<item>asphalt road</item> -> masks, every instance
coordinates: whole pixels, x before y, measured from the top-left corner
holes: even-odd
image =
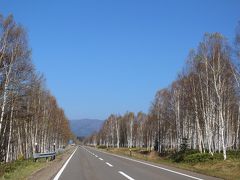
[[[99,151],[93,148],[85,147],[80,146],[76,149],[62,168],[55,177],[54,180],[191,180],[189,179],[196,180],[204,179],[207,180],[215,180],[218,178],[215,178],[195,173],[166,166],[148,162],[130,159],[129,158],[116,155],[114,155]]]

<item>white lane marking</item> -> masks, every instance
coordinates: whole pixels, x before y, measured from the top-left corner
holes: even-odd
[[[92,155],[96,157],[97,158],[99,157],[96,155],[95,154],[84,147],[80,147],[82,148]]]
[[[180,175],[194,179],[199,180],[205,180],[203,179],[189,175],[182,173],[169,169],[158,166],[144,162],[138,160],[132,159],[125,157],[109,153],[97,150],[96,151],[104,153],[110,155],[118,157],[124,159],[128,160],[142,164],[153,167],[166,171],[176,174]]]
[[[111,167],[113,167],[113,165],[107,162],[106,163],[107,165]]]
[[[68,159],[60,170],[54,178],[53,180],[58,180],[64,170],[71,159],[77,150],[79,148],[77,147],[70,157]]]
[[[118,171],[118,173],[119,173],[125,177],[130,180],[136,180],[134,179],[123,172],[122,171]]]
[[[100,157],[99,160],[103,161],[102,157],[101,159]]]

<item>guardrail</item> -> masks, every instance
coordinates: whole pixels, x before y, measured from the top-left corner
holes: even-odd
[[[51,159],[49,160],[54,160],[56,156],[56,152],[50,152],[46,153],[34,153],[33,156],[35,162],[40,158],[46,158],[47,161],[49,157]]]

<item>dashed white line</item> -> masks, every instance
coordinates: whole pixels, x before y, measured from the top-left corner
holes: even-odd
[[[95,150],[100,152],[102,153],[117,157],[131,161],[135,162],[149,166],[156,168],[172,173],[187,177],[193,179],[199,180],[203,180],[204,179],[200,178],[193,176],[183,173],[179,172],[169,169],[159,166],[148,163],[141,161],[129,158],[126,157],[113,154],[112,154],[105,152],[97,150]]]
[[[97,157],[99,156],[95,155],[96,158],[99,158]]]
[[[113,165],[107,162],[106,163],[107,165],[111,167],[113,167]]]
[[[101,159],[100,157],[99,160],[103,161],[102,157]]]
[[[134,179],[123,172],[122,171],[118,171],[119,173],[120,174],[127,178],[127,179],[132,180],[136,180]]]

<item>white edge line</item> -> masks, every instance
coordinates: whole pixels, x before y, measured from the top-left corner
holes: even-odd
[[[125,157],[109,153],[97,150],[96,151],[100,152],[114,156],[124,159],[125,159],[136,162],[142,164],[157,168],[163,170],[173,173],[187,177],[198,180],[205,180],[203,179],[189,175],[182,173],[172,170],[158,166],[144,162],[133,159],[132,159]]]
[[[106,163],[107,165],[111,167],[113,167],[113,165],[107,162]]]
[[[71,159],[75,153],[78,148],[79,147],[77,147],[72,154],[65,163],[62,167],[54,178],[53,180],[58,180],[64,170]]]
[[[122,171],[118,171],[119,173],[125,177],[130,180],[136,180],[134,179],[123,172]]]

